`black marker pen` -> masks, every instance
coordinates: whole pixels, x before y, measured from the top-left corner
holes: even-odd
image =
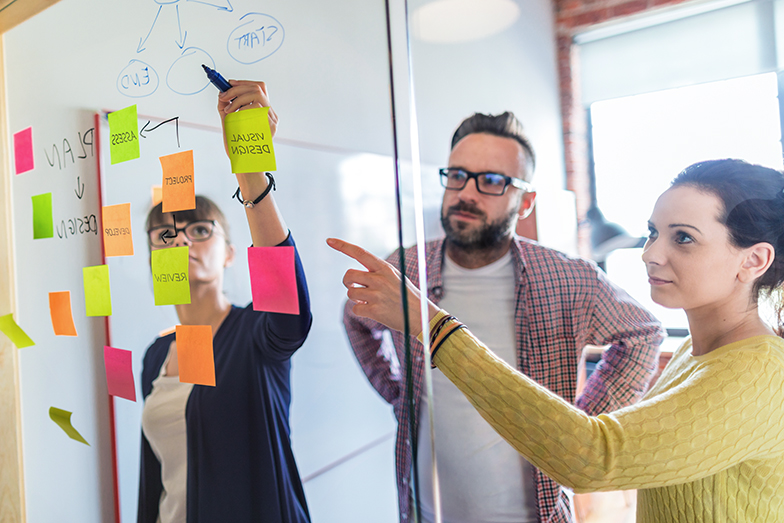
[[[205,71],[210,82],[218,88],[221,92],[225,92],[230,89],[231,89],[231,85],[221,74],[214,70],[203,64],[201,65]]]

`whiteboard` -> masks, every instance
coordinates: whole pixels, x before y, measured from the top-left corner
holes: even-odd
[[[104,318],[85,318],[81,269],[101,262],[100,238],[95,232],[67,234],[68,219],[94,215],[99,223],[96,141],[104,123],[95,128],[94,115],[136,104],[140,115],[154,115],[158,122],[178,117],[180,145],[170,122],[147,134],[138,160],[104,167],[104,204],[132,202],[135,256],[109,259],[114,314],[109,319],[112,346],[132,350],[138,379],[141,354],[159,330],[177,323],[173,308],[150,308],[151,282],[142,226],[153,182],[161,183],[159,156],[193,148],[198,191],[214,198],[235,223],[233,234],[240,256],[227,276],[227,292],[235,303],[247,303],[248,276],[242,251],[250,243],[241,205],[229,198],[237,187],[222,150],[213,147],[217,133],[216,92],[200,68],[203,61],[227,77],[267,80],[274,107],[282,119],[276,149],[279,170],[276,196],[300,249],[310,285],[314,317],[312,334],[292,362],[292,441],[315,521],[397,520],[392,434],[395,424],[391,409],[374,393],[352,356],[339,320],[345,293],[340,280],[349,263],[326,247],[325,237],[340,236],[385,254],[395,243],[388,77],[383,1],[342,1],[338,3],[268,1],[259,15],[257,2],[131,1],[63,0],[5,35],[10,134],[33,127],[35,169],[12,179],[19,322],[38,344],[20,352],[20,368],[26,509],[29,522],[67,521],[98,522],[115,520],[110,412],[102,356],[106,333]],[[135,521],[139,442],[139,403],[115,399],[120,521]],[[249,19],[281,27],[264,40],[276,48],[266,56],[232,52],[226,45]],[[48,292],[70,289],[78,338],[54,337],[48,312]],[[32,240],[31,196],[52,191],[54,216],[64,238]],[[72,442],[46,415],[50,405],[74,412],[72,421],[91,447]],[[154,89],[137,74],[140,61],[158,82]],[[365,503],[344,511],[361,492]]]

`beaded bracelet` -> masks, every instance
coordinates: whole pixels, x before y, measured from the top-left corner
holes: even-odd
[[[267,172],[265,174],[268,179],[268,184],[265,190],[261,194],[261,195],[254,200],[244,200],[241,194],[239,186],[233,197],[236,198],[243,205],[247,208],[251,209],[263,199],[271,190],[275,190],[275,181],[271,173]]]

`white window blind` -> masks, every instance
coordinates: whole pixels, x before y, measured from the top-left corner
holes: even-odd
[[[583,104],[587,106],[597,101],[768,72],[776,70],[775,3],[782,0],[753,0],[723,7],[716,3],[698,5],[702,13],[687,15],[695,9],[690,5],[670,10],[668,19],[681,12],[688,16],[659,23],[663,15],[654,15],[648,18],[650,26],[644,27],[646,19],[637,19],[629,24],[639,28],[618,34],[602,37],[601,32],[613,31],[612,27],[577,36],[575,40],[580,46],[580,56]]]

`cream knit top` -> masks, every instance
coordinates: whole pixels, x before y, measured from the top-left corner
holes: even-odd
[[[672,522],[784,522],[784,339],[772,336],[758,336],[721,347],[705,355],[692,356],[690,339],[679,348],[657,382],[639,403],[614,412],[591,417],[517,371],[491,353],[466,328],[453,333],[437,351],[433,363],[462,390],[484,418],[523,456],[558,482],[579,492],[638,489],[637,523]],[[444,315],[441,311],[433,320],[431,327]]]

